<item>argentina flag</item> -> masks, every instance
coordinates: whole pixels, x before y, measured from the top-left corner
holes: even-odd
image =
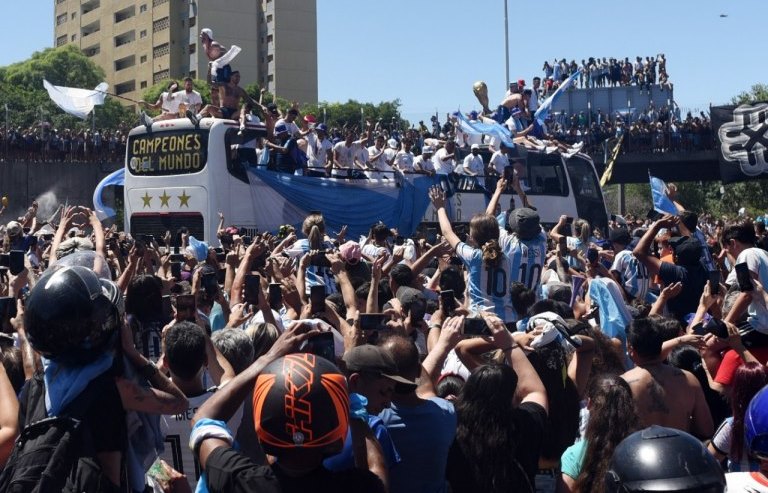
[[[655,210],[660,213],[676,215],[678,214],[677,208],[668,196],[668,190],[664,181],[649,174],[650,185],[652,194],[653,205]]]
[[[456,112],[455,115],[459,124],[461,131],[467,134],[474,135],[488,135],[493,137],[498,141],[502,141],[508,148],[514,148],[514,144],[510,132],[505,127],[500,124],[495,122],[491,123],[485,123],[491,120],[486,118],[485,122],[471,122],[460,112]]]
[[[540,125],[543,124],[555,102],[564,94],[567,89],[573,85],[580,75],[581,71],[577,71],[561,84],[554,94],[553,94],[543,102],[539,108],[534,114],[534,119],[538,121]]]

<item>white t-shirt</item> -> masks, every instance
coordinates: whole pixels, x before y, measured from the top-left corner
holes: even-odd
[[[408,152],[401,150],[396,154],[394,162],[395,166],[399,169],[404,172],[413,172],[414,168],[414,156],[412,152]]]
[[[161,96],[162,102],[162,113],[169,113],[178,114],[181,98],[176,96],[180,93],[178,92],[171,94],[168,92],[163,92]]]
[[[440,148],[435,154],[432,161],[436,174],[447,175],[454,171],[455,163],[454,157],[446,158],[449,153],[445,148]]]
[[[164,460],[176,470],[185,474],[192,490],[195,491],[196,485],[202,471],[193,452],[189,448],[189,440],[191,432],[191,421],[198,408],[214,394],[215,387],[196,397],[188,397],[189,404],[187,409],[178,415],[163,415],[161,419],[161,428],[164,438],[165,446],[164,451],[159,457]],[[239,427],[242,419],[242,406],[227,423],[229,430],[235,433]]]
[[[746,263],[751,273],[757,273],[757,282],[760,283],[764,290],[768,291],[768,252],[756,247],[744,249],[739,255],[736,260],[736,264]],[[753,327],[763,332],[768,332],[768,314],[760,303],[751,302],[748,308],[748,320]],[[738,284],[735,268],[732,269],[727,278],[726,283],[730,286]]]
[[[174,93],[174,99],[178,99],[180,103],[186,104],[188,109],[192,109],[193,104],[198,112],[202,107],[203,102],[200,94],[196,91],[192,90],[189,94],[185,90],[181,90]]]
[[[379,171],[386,171],[391,170],[386,161],[386,150],[383,152],[374,146],[367,147],[367,155],[369,164]],[[376,159],[372,160],[373,156],[375,156],[380,153],[382,154]]]
[[[466,144],[471,147],[471,146],[475,144],[480,145],[482,144],[482,135],[478,134],[465,134],[465,136]],[[480,123],[475,120],[471,120],[470,123]]]
[[[332,151],[333,147],[332,143],[326,138],[321,141],[315,133],[311,133],[306,136],[307,142],[307,147],[308,165],[311,167],[324,167],[328,160],[328,154]]]
[[[354,144],[348,147],[344,141],[342,141],[337,143],[333,146],[333,150],[337,163],[344,168],[353,168],[353,158],[355,150],[356,150]]]
[[[465,157],[461,169],[461,174],[469,175],[471,174],[484,175],[484,163],[481,155],[475,155],[471,153]]]
[[[491,157],[489,163],[496,171],[498,174],[503,176],[505,168],[510,165],[509,160],[507,154],[503,154],[501,151],[496,151]]]
[[[420,170],[430,172],[435,170],[433,159],[433,157],[428,158],[430,159],[425,159],[423,155],[418,155],[420,156],[415,157],[413,161],[413,166],[414,170]]]

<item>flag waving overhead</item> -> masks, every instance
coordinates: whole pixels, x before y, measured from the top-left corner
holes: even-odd
[[[567,89],[573,85],[580,75],[580,71],[577,71],[561,84],[557,90],[548,98],[544,101],[534,114],[534,118],[541,124],[543,124],[555,102],[564,94]]]
[[[493,137],[498,141],[503,142],[508,148],[514,148],[514,144],[510,133],[507,128],[495,122],[490,123],[481,122],[471,122],[460,112],[456,112],[455,114],[460,127],[463,132],[472,135],[489,135]],[[485,119],[486,122],[490,121],[490,119]]]
[[[87,119],[88,115],[93,109],[94,105],[102,105],[106,96],[106,92],[109,86],[106,82],[102,82],[93,90],[51,85],[47,80],[43,80],[43,84],[53,102],[67,113],[82,119]]]
[[[649,175],[654,210],[660,213],[665,213],[674,215],[678,215],[678,209],[667,195],[668,191],[667,187],[664,181],[658,178]]]

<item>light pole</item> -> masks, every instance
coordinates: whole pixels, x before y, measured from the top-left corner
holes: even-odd
[[[506,78],[506,84],[505,91],[509,89],[510,80],[509,59],[509,46],[508,23],[508,0],[504,0],[504,26],[505,44]]]

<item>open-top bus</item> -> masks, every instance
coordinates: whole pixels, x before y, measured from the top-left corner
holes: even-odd
[[[310,210],[322,210],[331,231],[347,223],[352,234],[364,234],[377,219],[393,226],[400,226],[404,234],[411,234],[419,222],[436,222],[436,214],[426,198],[426,186],[437,181],[424,175],[403,175],[398,172],[380,173],[368,179],[324,178],[288,175],[248,165],[234,149],[243,141],[238,124],[230,120],[205,118],[197,126],[187,119],[168,120],[154,123],[150,129],[140,126],[130,131],[127,144],[124,194],[125,228],[133,235],[152,234],[159,238],[168,230],[174,232],[184,225],[197,238],[215,245],[219,211],[223,213],[227,223],[254,230],[273,231],[283,224],[298,225]],[[607,225],[607,213],[592,160],[580,154],[565,160],[559,153],[547,154],[527,151],[528,194],[543,223],[554,223],[562,213],[587,219],[593,226],[603,228]],[[456,191],[452,198],[453,219],[457,222],[468,222],[472,215],[485,210],[488,194],[480,190]],[[247,139],[264,136],[267,130],[261,125],[249,125],[245,131]],[[500,205],[506,209],[514,196],[505,194]]]

